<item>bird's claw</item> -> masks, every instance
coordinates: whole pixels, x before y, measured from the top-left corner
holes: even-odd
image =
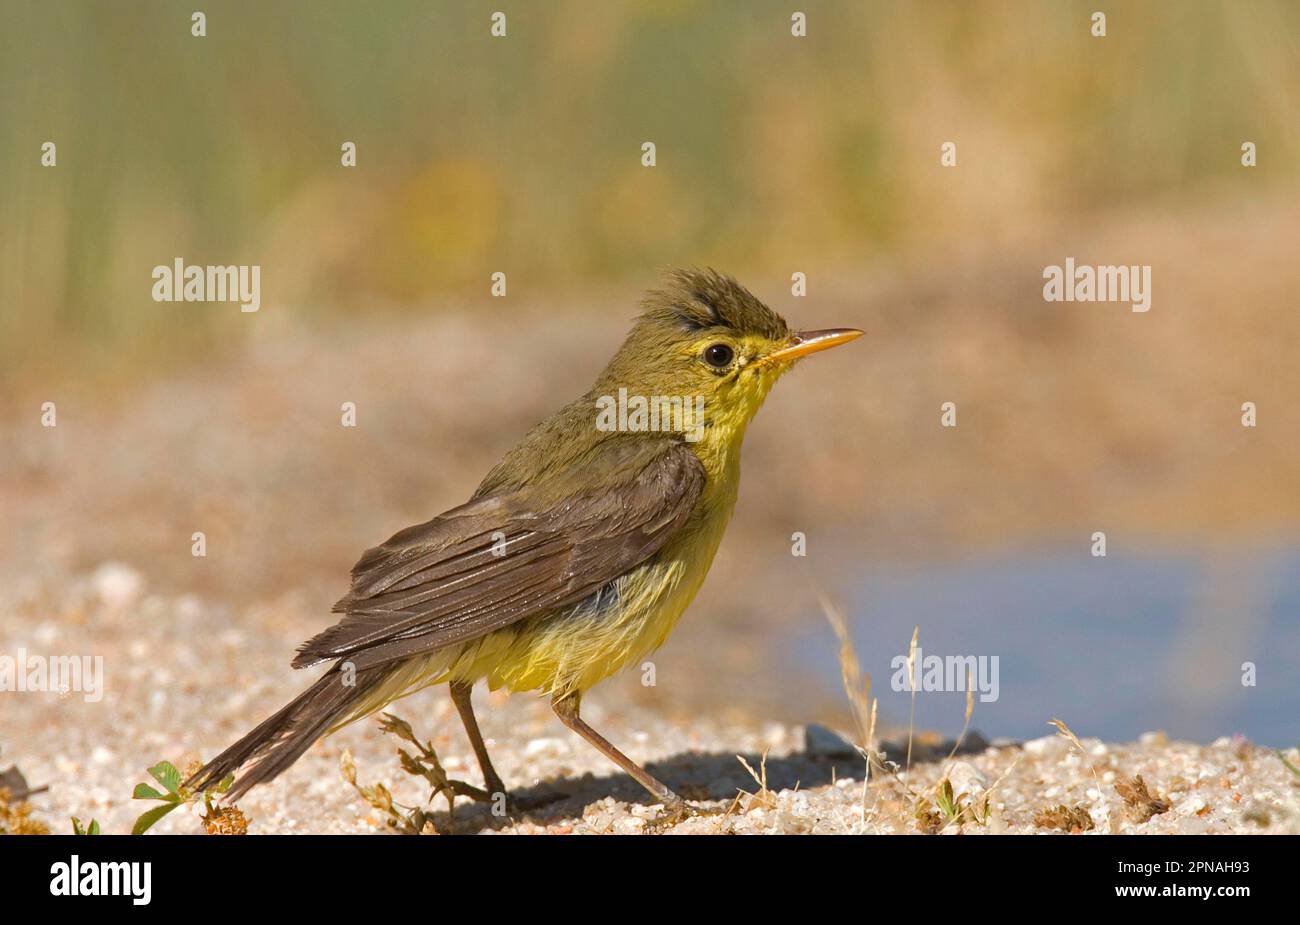
[[[661,832],[673,827],[691,818],[698,818],[720,814],[722,810],[711,807],[701,807],[679,798],[679,799],[665,803],[662,811],[648,823],[647,830],[651,832]]]

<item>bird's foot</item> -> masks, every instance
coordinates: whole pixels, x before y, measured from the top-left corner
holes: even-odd
[[[645,831],[655,834],[661,833],[691,818],[699,818],[721,814],[723,810],[718,808],[697,806],[682,799],[678,798],[665,803],[662,811],[647,823]]]
[[[457,795],[465,796],[475,801],[488,804],[490,811],[494,816],[509,817],[541,807],[567,798],[568,794],[557,792],[539,796],[523,797],[509,793],[499,780],[494,782],[489,782],[486,789],[478,788],[461,781],[453,781]]]

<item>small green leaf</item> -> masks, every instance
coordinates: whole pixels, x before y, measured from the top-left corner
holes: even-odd
[[[218,793],[223,794],[229,790],[233,784],[235,779],[234,774],[232,773],[223,778],[215,787],[211,789]]]
[[[132,835],[139,835],[143,834],[158,821],[175,809],[183,804],[179,802],[168,802],[147,811],[138,818],[132,829]]]
[[[134,789],[132,799],[152,799],[161,800],[168,799],[170,795],[166,796],[146,783],[139,783]]]
[[[177,794],[181,783],[181,774],[170,762],[162,761],[147,771],[170,793]]]
[[[1277,755],[1287,769],[1298,778],[1300,778],[1300,768],[1298,768],[1287,759],[1281,750],[1277,750]]]
[[[95,835],[100,835],[100,828],[98,822],[92,819],[89,827],[83,827],[80,821],[76,816],[71,818],[73,829],[73,834],[78,836]]]

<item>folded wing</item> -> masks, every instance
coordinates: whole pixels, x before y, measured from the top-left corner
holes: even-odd
[[[687,522],[705,485],[705,472],[697,457],[677,439],[606,439],[563,484],[582,488],[571,494],[557,491],[554,483],[491,493],[399,533],[364,554],[353,569],[351,591],[333,607],[345,617],[301,646],[293,665],[300,668],[327,659],[347,657],[359,670],[472,640],[516,622],[579,602],[656,553]]]

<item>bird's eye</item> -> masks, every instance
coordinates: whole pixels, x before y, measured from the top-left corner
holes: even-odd
[[[722,343],[716,343],[709,346],[704,350],[703,357],[706,363],[716,368],[724,368],[730,364],[734,357],[734,351],[729,345]]]

